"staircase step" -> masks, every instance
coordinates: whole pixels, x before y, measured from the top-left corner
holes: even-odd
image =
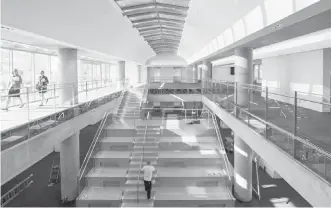
[[[130,169],[135,168],[139,168],[141,164],[141,161],[139,160],[134,160],[130,162],[129,165]],[[154,166],[158,164],[156,160],[152,160],[151,163],[152,166]],[[142,165],[143,167],[144,163],[144,161]]]
[[[131,179],[126,181],[126,185],[133,185],[137,186],[138,182],[138,180],[136,179]],[[142,190],[144,190],[144,186],[143,187],[144,183],[143,178],[143,174],[140,175],[139,184],[140,188],[143,188]],[[153,184],[155,184],[155,180],[153,178],[152,183]]]
[[[154,200],[144,201],[146,200],[139,200],[139,203],[135,202],[127,201],[123,201],[121,208],[122,207],[153,207],[154,205]]]

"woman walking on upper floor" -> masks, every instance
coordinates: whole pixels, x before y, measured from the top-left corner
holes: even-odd
[[[4,110],[8,110],[8,107],[11,99],[9,98],[14,97],[19,98],[20,104],[19,108],[21,108],[25,105],[24,104],[21,97],[20,96],[20,91],[22,83],[22,79],[20,75],[19,76],[18,71],[19,70],[15,69],[12,71],[12,75],[9,81],[8,86],[8,97],[6,103],[6,107],[2,109]]]
[[[41,71],[40,73],[39,80],[36,87],[39,92],[39,93],[41,97],[41,102],[39,106],[43,106],[44,104],[45,98],[45,94],[47,91],[47,86],[49,82],[47,76],[44,75],[44,71]],[[45,104],[49,101],[48,100],[47,98]]]

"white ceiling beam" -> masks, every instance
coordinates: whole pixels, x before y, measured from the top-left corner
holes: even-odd
[[[123,13],[123,15],[128,17],[129,18],[137,17],[142,16],[157,14],[157,13],[165,15],[180,17],[185,18],[186,16],[187,15],[183,14],[173,11],[169,11],[159,10],[154,9],[150,11],[146,11],[144,12],[142,11],[138,13],[138,12],[133,13],[132,11],[132,14],[127,14]]]
[[[155,4],[153,3],[148,3],[146,4],[140,4],[132,6],[126,6],[121,8],[123,12],[136,9],[140,9],[152,7],[155,7]],[[189,7],[187,7],[175,5],[160,3],[156,3],[157,8],[158,7],[162,7],[172,9],[183,10],[185,11],[189,9]]]
[[[182,32],[183,30],[183,28],[174,28],[166,27],[160,26],[162,27],[158,26],[160,27],[154,27],[142,29],[138,29],[139,32],[145,32],[150,31],[161,30],[159,29],[164,30],[168,30]]]
[[[160,24],[161,23],[161,24],[162,26],[177,27],[183,28],[184,26],[184,24],[171,22],[160,22],[160,23],[158,22],[145,22],[147,23],[134,24],[133,27],[138,28],[142,28],[155,26],[159,26]]]
[[[130,21],[134,24],[139,23],[141,23],[156,21],[156,23],[159,19],[162,23],[162,21],[166,22],[170,22],[183,23],[184,25],[185,21],[184,20],[180,20],[167,18],[162,18],[152,17],[154,18],[149,18],[137,20],[134,20]]]
[[[142,9],[134,10],[121,13],[124,15],[122,16],[127,16],[129,17],[137,15],[147,14],[158,13],[170,13],[172,14],[182,16],[180,15],[185,15],[187,14],[179,11],[169,9],[161,8],[144,8]]]

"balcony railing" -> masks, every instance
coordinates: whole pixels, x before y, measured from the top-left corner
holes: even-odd
[[[302,92],[294,92],[294,95],[286,95],[282,94],[275,89],[270,89],[266,87],[225,82],[219,81],[207,80],[203,82],[203,95],[216,103],[219,107],[223,108],[235,117],[243,122],[266,139],[276,145],[290,156],[329,183],[331,182],[331,150],[330,145],[326,143],[331,137],[330,125],[331,121],[331,113],[330,115],[331,104],[322,101],[312,100],[302,97]]]
[[[29,139],[45,131],[73,118],[81,115],[91,110],[107,103],[119,97],[123,88],[118,87],[104,86],[105,87],[94,89],[96,88],[89,88],[86,94],[84,90],[84,92],[70,98],[67,105],[63,106],[58,104],[58,91],[68,89],[66,88],[58,88],[52,89],[55,91],[52,105],[45,106],[41,108],[37,108],[34,103],[27,102],[26,107],[19,109],[11,109],[8,111],[2,111],[1,122],[2,126],[1,133],[1,150],[3,150]],[[24,92],[20,94],[29,98],[31,95],[28,90],[27,94]],[[78,98],[78,102],[75,103],[73,100]],[[75,84],[77,88],[79,83]],[[34,91],[34,93],[39,93],[38,91]],[[125,85],[122,87],[126,87],[126,83]]]

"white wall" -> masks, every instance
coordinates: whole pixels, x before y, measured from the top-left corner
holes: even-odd
[[[173,67],[161,67],[160,72],[160,79],[173,79],[174,74],[173,73]]]
[[[262,86],[269,86],[269,91],[275,91],[282,94],[294,95],[294,91],[299,91],[304,93],[298,93],[298,97],[316,101],[322,101],[322,97],[314,95],[315,94],[323,95],[323,50],[313,51],[293,54],[263,59],[262,62]],[[322,106],[311,102],[300,101],[297,105],[319,111],[322,111]],[[283,96],[273,95],[268,97],[281,101],[292,103],[294,101]],[[276,90],[271,88],[279,88]]]
[[[217,66],[213,66],[212,69],[212,79],[217,80],[227,81],[234,82],[235,80],[235,75],[231,75],[230,72],[230,66],[225,66],[219,65]]]
[[[185,82],[191,82],[195,81],[193,79],[193,66],[189,66],[185,68],[182,68],[181,75],[181,79]]]
[[[137,83],[138,81],[138,65],[134,63],[126,62],[125,65],[125,78],[128,79],[129,79],[131,85],[132,84]]]

